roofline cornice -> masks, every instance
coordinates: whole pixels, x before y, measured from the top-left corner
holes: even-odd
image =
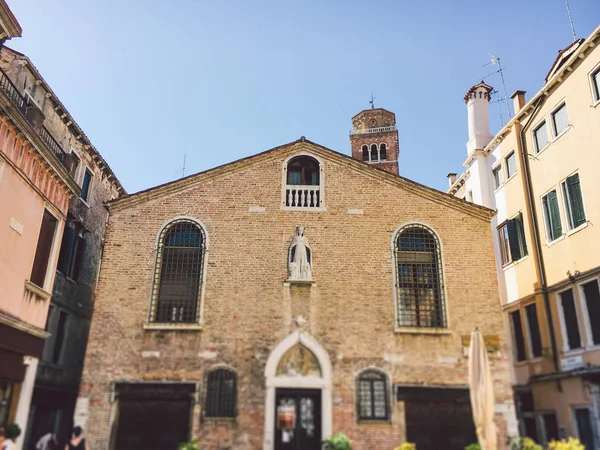
[[[343,158],[345,164],[366,175],[379,180],[402,188],[407,191],[427,199],[459,210],[488,222],[497,212],[485,207],[471,203],[447,193],[431,188],[403,177],[394,175],[390,173],[354,159],[347,155],[339,153],[315,143],[304,139],[300,139],[255,155],[248,157],[168,183],[107,202],[109,209],[115,212],[132,207],[144,202],[182,191],[199,183],[233,172],[243,167],[278,158],[281,152],[291,152],[294,146],[298,150],[308,150],[323,158],[340,163],[339,158]]]

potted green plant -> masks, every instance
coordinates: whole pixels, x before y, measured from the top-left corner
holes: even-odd
[[[190,441],[179,444],[178,449],[179,450],[201,450],[202,448],[200,441],[200,440],[196,439]]]
[[[338,433],[333,436],[328,438],[323,441],[323,450],[351,450],[351,443],[347,436],[343,433]]]

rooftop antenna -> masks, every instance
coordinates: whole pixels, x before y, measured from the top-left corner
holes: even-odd
[[[186,140],[185,147],[185,148],[183,160],[183,165],[182,170],[176,172],[175,174],[177,174],[181,173],[181,178],[184,178],[185,176],[186,165],[187,147],[187,142]]]
[[[577,39],[573,21],[568,0],[565,0],[565,2],[567,10],[570,23],[571,29],[573,36],[573,41],[576,41]]]
[[[504,97],[498,98],[497,102],[504,102],[506,106],[509,120],[512,116],[509,103],[507,99],[508,99],[505,80],[503,74],[503,69],[501,65],[500,58],[493,55],[489,53],[490,58],[490,62],[484,65],[484,67],[491,65],[495,71],[483,78],[485,79],[492,75],[496,74],[496,73],[500,75],[503,91]]]
[[[371,99],[369,101],[370,106],[371,104],[371,109],[374,109],[375,108],[374,104],[375,96],[374,98],[373,93],[371,93]]]

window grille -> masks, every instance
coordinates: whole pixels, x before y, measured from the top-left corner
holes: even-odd
[[[360,374],[357,381],[358,400],[357,403],[357,412],[359,420],[389,420],[388,395],[387,382],[384,374],[374,371],[367,371]]]
[[[159,238],[152,296],[151,321],[161,323],[190,323],[197,322],[199,309],[200,294],[205,246],[205,238],[202,230],[197,223],[183,219],[175,221],[163,229]]]
[[[396,266],[397,312],[397,326],[402,327],[447,327],[446,318],[440,248],[437,237],[425,226],[416,224],[407,226],[398,233],[395,252]]]
[[[205,413],[205,417],[235,417],[236,411],[237,382],[235,373],[226,369],[218,369],[209,373],[207,383]]]

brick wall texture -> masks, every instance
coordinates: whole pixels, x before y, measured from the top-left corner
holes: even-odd
[[[308,320],[304,327],[327,351],[333,367],[333,430],[348,433],[355,450],[393,449],[406,439],[402,403],[391,401],[392,420],[383,424],[361,424],[356,420],[355,376],[366,367],[380,368],[394,383],[458,386],[467,384],[467,361],[460,339],[478,325],[484,335],[500,336],[500,356],[491,359],[497,404],[512,405],[509,367],[498,295],[488,211],[383,172],[309,142],[300,141],[127,198],[112,205],[80,397],[89,400],[88,437],[92,449],[108,449],[111,409],[111,385],[118,380],[197,382],[201,389],[193,415],[193,432],[208,449],[263,449],[265,394],[265,365],[270,353],[279,342],[295,330],[294,317],[301,315]],[[142,329],[147,319],[157,237],[164,223],[177,216],[195,217],[205,225],[209,238],[201,331],[159,331]],[[424,223],[437,233],[441,243],[449,322],[448,334],[395,333],[393,271],[391,240],[398,226],[414,222]],[[282,210],[282,165],[287,158],[305,151],[321,160],[325,212]],[[238,373],[238,417],[230,422],[201,420],[204,375],[212,367],[225,364]],[[298,225],[302,225],[313,252],[313,275],[315,286],[285,286],[288,247]],[[506,430],[503,415],[496,415],[499,429]],[[142,357],[147,351],[160,352],[160,357]],[[249,212],[249,207],[263,207],[265,212]]]

